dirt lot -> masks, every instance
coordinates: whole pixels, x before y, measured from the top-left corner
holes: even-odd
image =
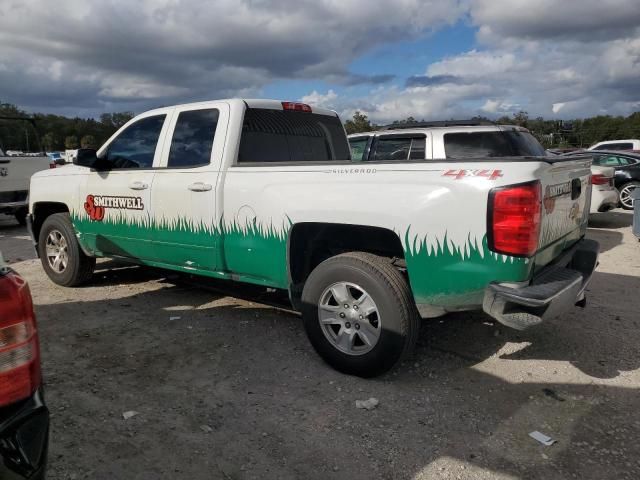
[[[631,214],[617,210],[594,220],[588,235],[602,243],[601,263],[591,285],[587,306],[522,334],[502,327],[482,315],[455,315],[424,323],[416,354],[395,372],[374,381],[348,377],[329,369],[313,352],[295,315],[193,286],[160,271],[102,261],[91,285],[68,290],[50,283],[33,254],[27,233],[8,217],[0,217],[0,251],[30,283],[39,321],[47,398],[52,414],[50,479],[332,479],[489,479],[640,478],[640,244],[631,233]],[[543,446],[527,436],[536,429],[558,440],[553,446]],[[379,398],[379,408],[369,411],[354,408],[356,399]],[[140,414],[124,421],[122,413],[133,410]]]

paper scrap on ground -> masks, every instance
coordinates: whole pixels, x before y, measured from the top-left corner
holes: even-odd
[[[356,408],[363,409],[371,410],[375,408],[379,403],[378,399],[372,397],[367,400],[356,400],[355,405],[356,403]]]
[[[553,445],[557,441],[550,437],[538,431],[534,431],[529,433],[529,436],[534,439],[547,446]]]
[[[139,412],[135,411],[127,411],[122,414],[122,415],[125,421],[139,414]]]

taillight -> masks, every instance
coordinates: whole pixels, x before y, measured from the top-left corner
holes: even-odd
[[[51,161],[49,164],[49,168],[52,169],[56,168],[57,165],[56,165],[55,161]]]
[[[31,396],[41,384],[40,355],[36,324],[30,292],[27,283],[18,275],[10,271],[0,278],[0,407],[8,405]]]
[[[489,194],[488,215],[488,243],[491,250],[501,254],[517,256],[531,256],[537,251],[541,219],[541,184],[537,181],[532,183],[492,189]]]
[[[298,102],[282,102],[283,111],[284,110],[288,110],[305,112],[309,113],[313,112],[310,106],[306,104]]]
[[[602,174],[597,174],[597,173],[591,175],[591,184],[594,185],[609,185],[613,182],[611,177],[607,177]]]

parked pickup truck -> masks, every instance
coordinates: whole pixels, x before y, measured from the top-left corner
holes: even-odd
[[[115,133],[98,151],[80,150],[74,165],[35,174],[31,183],[29,223],[44,270],[55,283],[72,287],[90,279],[97,257],[116,257],[138,263],[204,276],[250,283],[287,291],[293,307],[301,312],[307,335],[318,353],[335,368],[354,375],[373,376],[388,370],[411,351],[418,334],[420,317],[436,317],[452,311],[483,310],[502,323],[519,329],[533,325],[578,303],[584,304],[585,288],[596,265],[598,244],[584,239],[590,198],[590,157],[540,157],[476,158],[440,161],[386,158],[354,163],[342,124],[335,112],[293,102],[232,99],[161,108],[137,116]],[[417,145],[430,145],[425,134],[411,134]]]
[[[33,173],[50,168],[50,159],[46,155],[30,156],[6,156],[0,149],[0,213],[14,215],[16,219],[21,225],[25,225],[25,220],[28,209],[28,195],[30,178]]]
[[[45,153],[4,152],[0,147],[0,214],[14,215],[16,219],[21,225],[25,225],[25,220],[28,209],[28,193],[30,178],[33,173],[55,166]],[[33,123],[33,119],[0,117],[4,121],[29,122]]]

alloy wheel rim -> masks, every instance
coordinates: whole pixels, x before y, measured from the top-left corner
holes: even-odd
[[[326,288],[320,297],[318,304],[318,318],[323,333],[332,346],[343,353],[350,355],[362,355],[371,351],[379,341],[382,327],[381,318],[378,307],[371,296],[359,285],[349,282],[337,282]]]
[[[46,256],[49,267],[56,273],[63,273],[66,269],[69,263],[68,244],[66,239],[62,233],[57,230],[52,230],[47,236],[45,248],[46,248]]]
[[[638,187],[635,186],[627,185],[620,190],[620,200],[623,205],[627,207],[632,208],[633,206],[632,192]]]

